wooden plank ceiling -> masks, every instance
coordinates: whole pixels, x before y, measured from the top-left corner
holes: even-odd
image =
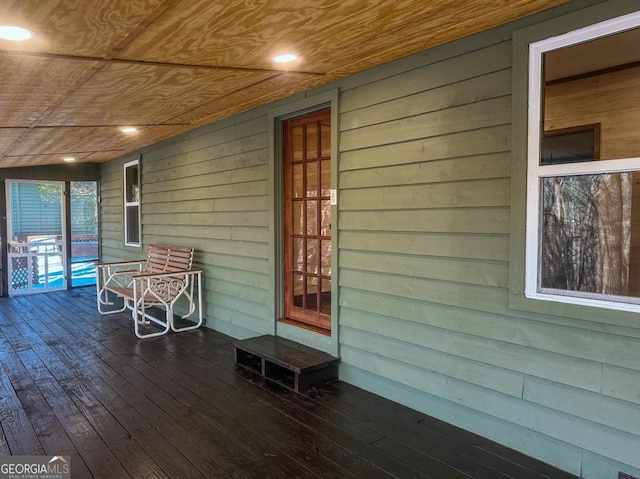
[[[563,0],[140,0],[3,0],[0,4],[0,25],[19,25],[33,31],[34,37],[24,42],[0,41],[0,168],[61,163],[63,157],[74,156],[78,162],[103,162],[219,119],[295,94],[376,65],[567,2]],[[274,54],[293,51],[301,57],[296,62],[283,66],[273,63]],[[121,126],[135,126],[139,132],[128,136],[119,131]]]

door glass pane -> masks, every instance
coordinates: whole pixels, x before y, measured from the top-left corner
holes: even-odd
[[[306,213],[307,216],[306,221],[306,231],[307,235],[316,236],[318,232],[318,223],[317,208],[318,202],[314,200],[306,201],[307,212]]]
[[[317,123],[313,122],[306,125],[306,136],[307,140],[306,149],[306,159],[313,159],[317,158],[318,144],[318,128]]]
[[[331,276],[331,240],[324,240],[320,243],[321,245],[320,257],[321,261],[321,269],[320,274],[324,276]]]
[[[318,278],[314,276],[310,276],[306,278],[307,282],[306,289],[307,287],[306,296],[306,308],[313,311],[318,311]]]
[[[330,120],[321,121],[321,157],[330,157],[331,153],[331,131]]]
[[[95,284],[95,269],[92,263],[98,259],[98,222],[97,199],[97,182],[93,181],[86,182],[71,182],[71,276],[72,286],[88,285]]]
[[[293,292],[293,305],[300,308],[304,307],[304,293],[305,291],[304,276],[300,274],[292,274]]]
[[[292,217],[291,219],[292,223],[291,225],[293,235],[302,235],[304,231],[304,208],[305,202],[299,200],[292,202]]]
[[[292,198],[300,198],[304,197],[304,178],[303,173],[304,163],[299,163],[292,165]]]
[[[292,243],[292,264],[291,266],[293,271],[303,272],[304,268],[304,258],[305,254],[304,249],[304,243],[302,238],[293,238]]]
[[[304,143],[303,130],[304,132],[303,126],[293,126],[290,131],[291,139],[291,156],[293,160],[299,160],[303,159],[303,153]]]
[[[321,206],[321,233],[320,231],[321,236],[327,237],[331,236],[331,209],[330,200],[324,200],[320,202]]]
[[[306,178],[307,187],[306,188],[306,197],[316,197],[318,192],[318,166],[317,162],[307,163]]]
[[[331,181],[331,167],[330,160],[324,160],[320,162],[321,176],[320,192],[321,196],[326,197],[330,197]]]
[[[309,239],[307,242],[307,257],[306,272],[308,273],[317,274],[319,265],[318,264],[318,240],[313,240]]]

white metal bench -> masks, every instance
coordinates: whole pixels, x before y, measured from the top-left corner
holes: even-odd
[[[202,310],[201,269],[192,269],[193,248],[168,245],[150,244],[146,260],[103,263],[96,264],[97,309],[102,314],[120,313],[128,309],[132,311],[135,333],[139,338],[147,338],[162,335],[171,330],[177,332],[195,329],[203,324]],[[187,313],[180,318],[186,319],[197,313],[197,321],[193,324],[177,328],[174,323],[174,308],[179,300],[186,303]],[[161,331],[143,332],[140,326],[154,322],[161,327]],[[115,303],[110,299],[111,294],[124,299],[122,308],[113,308]],[[152,316],[150,308],[157,307],[165,310],[164,318]]]

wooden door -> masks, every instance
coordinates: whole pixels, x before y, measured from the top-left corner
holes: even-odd
[[[318,328],[325,332],[330,331],[331,325],[331,137],[330,110],[329,109],[288,120],[284,124],[285,227],[284,246],[285,319],[307,327]]]

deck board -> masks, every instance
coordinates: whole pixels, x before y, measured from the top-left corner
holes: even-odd
[[[73,478],[107,477],[156,478],[363,478],[514,478],[533,479],[574,477],[499,445],[339,381],[302,396],[234,363],[233,338],[205,328],[141,341],[134,336],[129,314],[101,316],[96,312],[94,288],[80,288],[69,291],[0,299],[0,454],[71,455]]]

